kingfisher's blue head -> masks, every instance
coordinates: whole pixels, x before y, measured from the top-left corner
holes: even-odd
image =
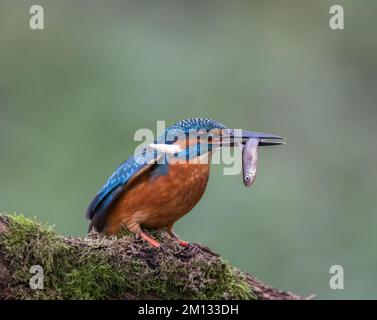
[[[274,145],[283,144],[282,137],[264,133],[244,130],[242,129],[230,129],[220,122],[212,119],[204,118],[190,118],[178,122],[166,129],[164,133],[156,141],[160,151],[172,154],[179,158],[183,158],[187,160],[196,158],[200,156],[204,156],[218,148],[225,147],[233,147],[237,145],[244,144],[248,139],[253,138],[259,139],[259,145]]]
[[[191,130],[205,130],[207,131],[219,129],[226,129],[226,126],[224,125],[220,122],[212,119],[206,118],[191,118],[177,122],[167,129],[166,128],[166,133],[173,132],[177,130],[181,130],[187,133]]]

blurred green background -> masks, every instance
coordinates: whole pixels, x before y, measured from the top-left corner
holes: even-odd
[[[216,119],[231,127],[252,129],[287,136],[287,146],[261,150],[258,179],[251,190],[243,186],[241,176],[223,176],[221,166],[214,164],[206,194],[197,207],[177,224],[176,230],[184,239],[207,244],[237,266],[272,285],[304,295],[316,293],[318,298],[377,298],[377,256],[376,252],[377,198],[377,73],[377,2],[372,0],[354,1],[129,1],[113,0],[109,1],[1,0],[0,9],[0,210],[25,214],[56,225],[58,232],[67,235],[84,235],[87,228],[84,212],[89,202],[117,165],[130,155],[138,144],[133,141],[134,132],[140,128],[156,129],[156,120],[166,120],[168,125],[187,117],[208,117]],[[329,8],[334,3],[343,5],[345,12],[345,31],[332,31],[329,27]],[[45,31],[34,31],[29,28],[29,9],[32,3],[43,5],[45,12]],[[345,273],[345,290],[329,289],[329,267],[334,264],[343,265]]]

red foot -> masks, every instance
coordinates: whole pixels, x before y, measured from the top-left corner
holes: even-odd
[[[189,242],[187,242],[183,240],[178,239],[177,242],[180,246],[187,247],[189,246]]]
[[[154,247],[157,248],[158,248],[162,245],[159,242],[150,237],[144,233],[143,232],[139,235],[143,238],[142,239],[146,241]]]

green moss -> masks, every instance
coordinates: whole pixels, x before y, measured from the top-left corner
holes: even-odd
[[[0,243],[1,249],[7,259],[10,263],[10,268],[13,272],[11,282],[14,297],[27,299],[62,298],[56,280],[60,273],[60,269],[56,268],[56,263],[67,266],[68,264],[69,246],[62,242],[59,237],[53,230],[52,226],[46,226],[39,223],[34,219],[28,219],[21,215],[5,215],[9,231],[0,236]],[[43,267],[45,278],[45,290],[31,290],[28,285],[32,275],[29,271],[33,265],[39,265]]]
[[[141,240],[136,240],[129,232],[123,232],[119,238],[107,239],[93,233],[90,238],[80,239],[66,239],[57,235],[50,226],[45,226],[32,219],[28,219],[20,215],[4,215],[9,230],[0,236],[0,248],[9,262],[13,271],[11,285],[12,297],[28,299],[123,299],[131,295],[139,297],[159,297],[167,299],[254,299],[255,297],[241,272],[231,266],[226,261],[199,248],[182,249],[163,232],[155,231],[150,233],[162,243],[161,249],[154,249]],[[31,290],[28,285],[31,275],[28,271],[32,265],[42,265],[45,273],[45,290]]]
[[[6,250],[12,253],[12,263],[16,262],[18,259],[22,259],[27,265],[33,259],[40,261],[46,271],[51,271],[54,261],[54,255],[58,250],[66,248],[58,238],[51,226],[43,226],[34,220],[28,219],[21,215],[9,215],[8,217],[9,233],[6,234],[2,242]]]
[[[67,274],[62,290],[65,298],[76,299],[109,299],[114,297],[114,292],[119,292],[124,285],[124,279],[121,275],[114,273],[114,269],[111,264],[105,261],[105,259],[94,257],[85,261],[86,262],[76,267]]]
[[[217,279],[216,286],[208,286],[205,295],[207,299],[219,299],[224,298],[224,291],[232,298],[237,297],[237,299],[256,299],[256,296],[250,291],[250,287],[247,283],[244,276],[240,271],[233,267],[229,265],[226,261],[221,261],[223,262],[216,263],[212,268],[208,268],[208,273],[207,278],[212,279]]]

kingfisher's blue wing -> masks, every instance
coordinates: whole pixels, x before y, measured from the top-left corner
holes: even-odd
[[[99,233],[103,229],[107,215],[108,210],[113,203],[119,196],[129,181],[135,176],[143,170],[157,162],[161,157],[154,151],[149,151],[143,150],[143,152],[138,155],[130,157],[120,165],[117,168],[91,202],[86,212],[86,217],[92,221],[90,225],[89,229],[95,228]]]
[[[130,157],[117,168],[109,178],[105,184],[97,194],[90,204],[87,210],[86,215],[87,219],[92,219],[96,211],[102,202],[111,195],[112,192],[120,186],[125,185],[132,176],[145,166],[139,164],[135,161],[134,157]]]

